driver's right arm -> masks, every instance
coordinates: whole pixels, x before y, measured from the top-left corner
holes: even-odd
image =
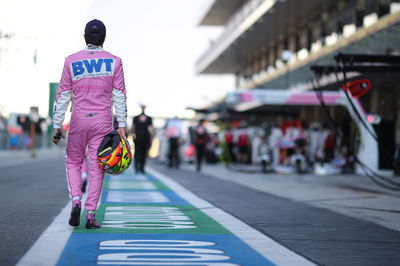
[[[53,128],[61,128],[63,122],[65,117],[65,114],[68,108],[69,103],[72,97],[72,83],[71,74],[69,66],[65,60],[62,76],[59,85],[56,97],[53,108]]]

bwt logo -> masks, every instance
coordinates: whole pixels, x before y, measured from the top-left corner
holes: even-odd
[[[90,77],[109,76],[113,75],[114,63],[114,59],[103,59],[99,58],[101,59],[82,60],[76,61],[71,63],[71,68],[73,76],[73,80]]]

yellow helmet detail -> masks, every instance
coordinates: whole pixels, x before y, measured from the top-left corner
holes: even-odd
[[[127,140],[120,136],[117,130],[113,130],[104,137],[97,151],[97,156],[100,166],[104,169],[106,173],[113,175],[119,174],[126,170],[130,166],[132,159],[132,155],[129,143]]]

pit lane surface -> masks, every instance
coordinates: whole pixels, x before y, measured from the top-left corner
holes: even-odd
[[[19,263],[19,265],[146,265],[252,265],[312,265],[314,264],[294,253],[218,208],[196,196],[167,177],[153,170],[146,175],[135,175],[130,168],[125,174],[118,176],[108,176],[105,181],[101,205],[96,216],[103,226],[98,230],[88,230],[83,227],[84,219],[80,228],[72,229],[66,225],[69,204],[65,207],[63,212],[44,233]]]
[[[219,244],[219,237],[233,237],[244,245],[250,254],[256,254],[256,258],[267,259],[260,264],[273,263],[280,265],[299,265],[300,261],[309,264],[300,257],[293,256],[291,261],[278,261],[286,256],[281,254],[274,258],[273,254],[279,254],[271,238],[288,248],[285,252],[291,256],[295,253],[300,254],[317,264],[326,265],[397,265],[400,258],[400,239],[399,232],[371,223],[308,205],[244,187],[225,180],[220,180],[208,175],[185,170],[167,169],[163,164],[152,164],[151,166],[168,177],[164,179],[155,172],[147,176],[134,176],[132,172],[113,180],[109,177],[105,184],[103,203],[97,216],[103,224],[103,232],[95,230],[91,231],[91,237],[76,244],[76,235],[89,235],[85,229],[72,230],[67,224],[70,207],[64,172],[64,161],[62,157],[26,163],[22,162],[18,167],[3,167],[0,176],[0,190],[3,210],[0,221],[0,265],[14,265],[40,236],[39,240],[26,255],[19,265],[63,265],[62,259],[91,258],[77,264],[96,264],[99,257],[107,264],[129,258],[118,256],[116,261],[94,252],[104,251],[100,254],[123,253],[130,251],[146,253],[162,248],[164,255],[167,250],[174,252],[183,248],[192,253],[205,249],[212,258],[231,259],[217,262],[236,264],[243,261],[235,261],[242,248],[232,250],[230,246]],[[186,228],[186,234],[173,233],[175,229],[159,229],[158,233],[153,230],[142,228],[152,223],[160,226],[160,221],[182,226],[196,226],[198,229]],[[126,218],[133,218],[143,221],[140,229],[134,229],[133,233],[126,233],[133,229],[120,228],[126,226]],[[201,202],[191,202],[196,196],[184,189],[171,185],[167,179],[173,179],[213,205],[196,198]],[[156,207],[149,218],[138,206]],[[159,242],[123,242],[129,234],[136,238],[127,240],[156,240]],[[238,224],[244,234],[232,234],[231,224]],[[96,235],[110,235],[115,234],[119,238],[107,239],[99,242]],[[158,261],[138,261],[139,265],[163,265]],[[105,208],[127,205],[137,209],[114,210]],[[82,242],[95,244],[96,248],[83,249]],[[106,229],[114,232],[105,232],[107,224],[120,227]],[[197,231],[208,237],[200,240]],[[178,216],[178,220],[169,220],[169,216]],[[135,259],[150,258],[143,254]],[[48,247],[58,249],[58,253],[51,251]],[[63,212],[53,221],[64,205]],[[260,238],[260,232],[270,238]],[[246,261],[241,265],[253,265]],[[56,226],[45,228],[51,223]],[[266,251],[272,251],[272,258]],[[132,203],[140,199],[142,203]],[[187,254],[178,258],[188,258]],[[120,204],[122,199],[128,203]],[[178,236],[180,239],[166,237]],[[169,242],[178,240],[187,242]],[[244,227],[242,221],[249,225]],[[165,209],[166,207],[179,209]],[[171,255],[169,259],[177,257]]]
[[[400,232],[382,226],[365,220],[355,218],[305,203],[277,196],[241,185],[229,180],[233,178],[228,175],[220,179],[204,173],[196,173],[193,167],[181,167],[187,169],[169,169],[163,164],[154,161],[151,166],[166,174],[182,185],[190,188],[192,192],[241,220],[253,228],[276,240],[284,246],[318,264],[325,265],[399,265],[400,257]],[[310,193],[307,189],[302,193]],[[253,182],[249,178],[246,182]],[[287,193],[292,193],[288,189]]]
[[[0,204],[1,208],[0,213],[0,265],[4,266],[11,265],[15,265],[17,262],[32,245],[58,214],[68,201],[68,189],[66,185],[65,172],[65,163],[62,153],[56,153],[50,158],[43,159],[40,155],[35,159],[30,158],[27,151],[27,156],[14,156],[11,152],[9,160],[5,162],[0,161]],[[11,167],[9,161],[13,162]]]

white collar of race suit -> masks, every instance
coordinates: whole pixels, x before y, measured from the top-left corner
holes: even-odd
[[[86,50],[102,50],[104,49],[100,46],[92,45],[93,44],[88,44],[85,49]]]

